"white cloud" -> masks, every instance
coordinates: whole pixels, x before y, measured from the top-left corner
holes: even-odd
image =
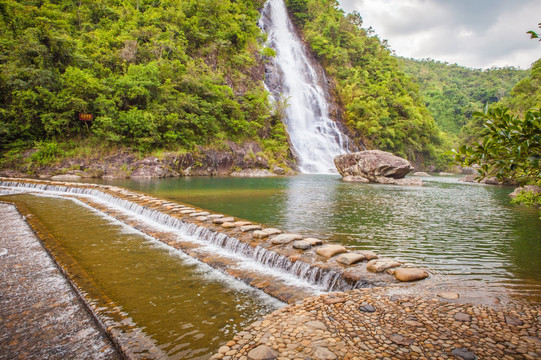
[[[365,27],[372,26],[380,37],[387,40],[397,55],[416,58],[430,58],[476,68],[488,68],[492,66],[516,66],[526,69],[541,56],[541,44],[529,38],[526,32],[537,28],[537,24],[541,21],[541,1],[534,0],[382,0],[338,0],[346,12],[357,10],[363,18]]]

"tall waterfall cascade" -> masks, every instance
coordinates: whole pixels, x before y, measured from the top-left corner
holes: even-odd
[[[268,46],[276,50],[276,56],[270,62],[266,70],[265,84],[272,94],[275,101],[286,100],[288,105],[285,110],[285,117],[284,122],[291,141],[292,149],[299,162],[299,170],[303,173],[337,173],[333,161],[335,156],[348,152],[348,137],[338,128],[337,123],[329,117],[329,106],[326,95],[325,76],[322,71],[318,72],[309,53],[297,33],[295,28],[288,15],[284,0],[268,0],[262,12],[260,26],[267,35],[268,39]]]

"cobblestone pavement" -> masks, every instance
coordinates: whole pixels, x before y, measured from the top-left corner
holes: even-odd
[[[0,202],[0,359],[120,359],[110,342],[100,330],[85,309],[66,280],[45,251],[26,222],[13,205]]]
[[[541,307],[537,305],[492,306],[463,304],[457,301],[438,298],[391,295],[385,288],[351,290],[344,293],[337,293],[308,298],[268,315],[260,321],[252,324],[226,344],[211,358],[224,360],[235,359],[251,360],[272,359],[472,359],[541,359]]]

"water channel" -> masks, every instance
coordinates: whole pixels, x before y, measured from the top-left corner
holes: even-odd
[[[68,270],[76,282],[92,300],[101,317],[112,318],[123,324],[123,332],[139,343],[130,345],[137,358],[184,359],[208,359],[225,342],[247,325],[284,304],[195,260],[179,251],[171,248],[78,201],[56,197],[32,195],[14,195],[0,198],[21,203],[45,226],[60,248],[55,250],[62,263],[68,263]]]
[[[345,183],[332,175],[301,175],[292,177],[263,178],[197,177],[144,180],[119,180],[106,182],[231,215],[270,226],[348,245],[352,248],[374,250],[385,256],[398,259],[406,263],[427,268],[435,274],[452,275],[456,281],[466,280],[488,286],[496,292],[505,291],[522,298],[541,299],[541,222],[535,209],[512,205],[508,196],[512,187],[488,186],[460,182],[457,177],[444,177],[436,176],[425,178],[423,187],[390,186],[386,185]]]

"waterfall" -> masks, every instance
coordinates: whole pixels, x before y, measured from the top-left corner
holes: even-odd
[[[272,94],[275,101],[286,98],[288,105],[286,109],[284,122],[288,132],[293,150],[299,162],[299,170],[304,173],[336,173],[334,162],[334,157],[347,152],[349,145],[347,136],[341,132],[336,123],[329,116],[329,107],[326,94],[326,80],[323,71],[318,71],[307,50],[298,35],[289,17],[283,0],[268,0],[262,12],[260,26],[267,35],[268,39],[268,46],[276,50],[276,56],[268,65],[266,71],[265,84]]]

